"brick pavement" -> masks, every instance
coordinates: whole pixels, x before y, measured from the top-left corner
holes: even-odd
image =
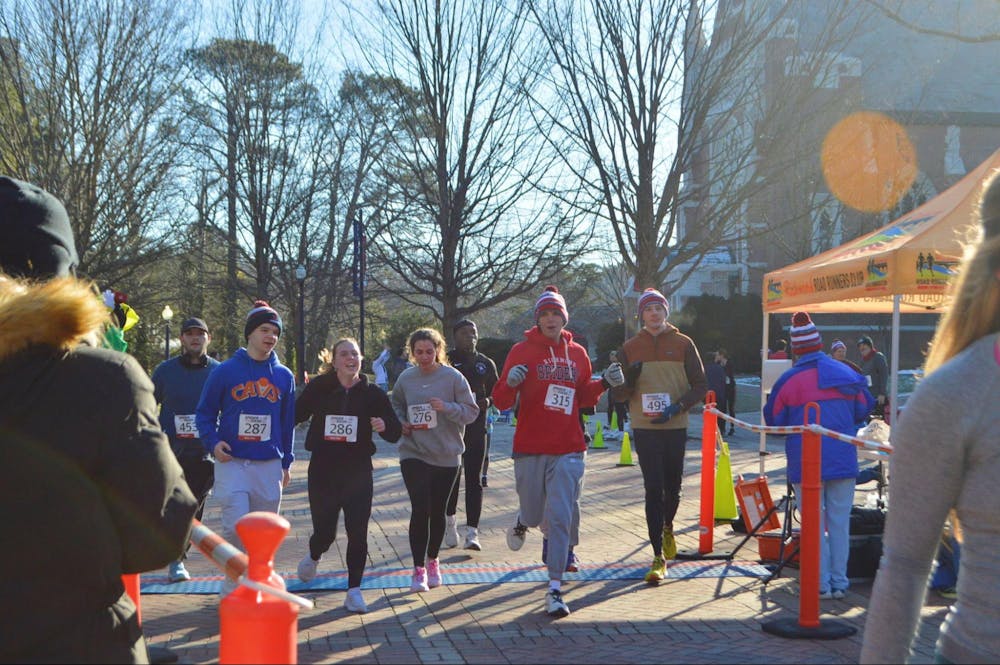
[[[447,584],[447,565],[473,561],[522,565],[540,562],[541,535],[532,529],[524,549],[514,553],[505,546],[505,532],[516,508],[510,447],[513,427],[497,424],[480,528],[483,551],[441,550],[446,585],[421,595],[398,589],[364,591],[370,613],[356,616],[342,609],[343,591],[305,592],[317,605],[299,615],[299,661],[305,663],[650,663],[673,662],[728,663],[854,663],[858,658],[871,581],[856,582],[845,600],[821,601],[822,617],[843,620],[860,629],[854,637],[831,641],[782,639],[762,632],[761,623],[776,617],[797,617],[796,570],[790,569],[765,586],[760,580],[745,577],[672,579],[653,589],[640,581],[564,582],[564,592],[573,614],[558,621],[543,614],[544,583]],[[642,479],[638,467],[617,467],[620,442],[610,441],[607,450],[589,453],[582,506],[581,545],[576,549],[584,567],[616,562],[648,565],[652,554],[646,538],[642,502]],[[218,658],[218,600],[215,595],[144,595],[144,627],[149,643],[168,646],[186,663],[216,662]],[[395,446],[377,441],[375,498],[369,536],[369,569],[410,567],[407,535],[409,504],[399,472]],[[293,529],[275,557],[277,570],[291,574],[307,549],[310,526],[305,479],[307,453],[301,449],[281,510]],[[692,417],[682,504],[675,524],[680,549],[697,549],[701,417]],[[927,599],[915,663],[932,663],[933,644],[947,605],[932,595]],[[758,436],[741,431],[728,439],[732,451],[734,472],[756,477]],[[781,440],[768,442],[767,472],[773,499],[780,498],[785,483]],[[337,542],[320,564],[320,571],[343,570],[346,540],[341,527]],[[741,539],[727,527],[717,527],[714,533],[718,549],[732,549]],[[195,551],[188,565],[193,574],[214,574],[214,567]],[[217,529],[219,513],[210,500],[204,523]],[[752,561],[758,554],[753,540],[735,558]],[[760,419],[752,412],[741,416],[756,423]],[[459,524],[464,511],[459,501]]]

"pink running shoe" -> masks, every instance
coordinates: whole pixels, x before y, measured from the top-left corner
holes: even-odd
[[[425,567],[417,566],[414,569],[410,590],[414,592],[425,592],[429,590],[427,569]]]
[[[434,588],[439,587],[442,583],[442,577],[439,563],[439,559],[435,558],[427,561],[426,569],[427,573],[427,588]]]

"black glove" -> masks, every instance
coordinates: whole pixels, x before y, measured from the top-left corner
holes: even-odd
[[[624,369],[625,383],[628,387],[633,388],[636,384],[641,373],[643,363],[640,361],[631,363],[627,368]]]
[[[665,407],[665,408],[660,416],[651,420],[651,424],[662,424],[667,422],[679,414],[682,410],[680,403],[675,403]]]

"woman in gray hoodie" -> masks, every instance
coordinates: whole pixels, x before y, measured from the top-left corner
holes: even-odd
[[[444,338],[437,330],[419,329],[410,334],[407,349],[414,365],[401,374],[394,385],[391,398],[392,406],[402,425],[403,436],[399,444],[401,470],[411,503],[409,538],[414,567],[411,591],[424,591],[442,584],[438,555],[445,528],[447,502],[461,463],[465,426],[475,421],[479,413],[475,398],[467,381],[461,373],[448,365]]]

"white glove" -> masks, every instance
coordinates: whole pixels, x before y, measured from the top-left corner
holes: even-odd
[[[604,370],[603,377],[612,387],[616,387],[625,383],[625,379],[622,367],[619,362],[612,363]]]
[[[528,369],[526,365],[521,364],[513,367],[509,370],[506,381],[510,387],[515,388],[519,386],[523,382],[527,375]]]

